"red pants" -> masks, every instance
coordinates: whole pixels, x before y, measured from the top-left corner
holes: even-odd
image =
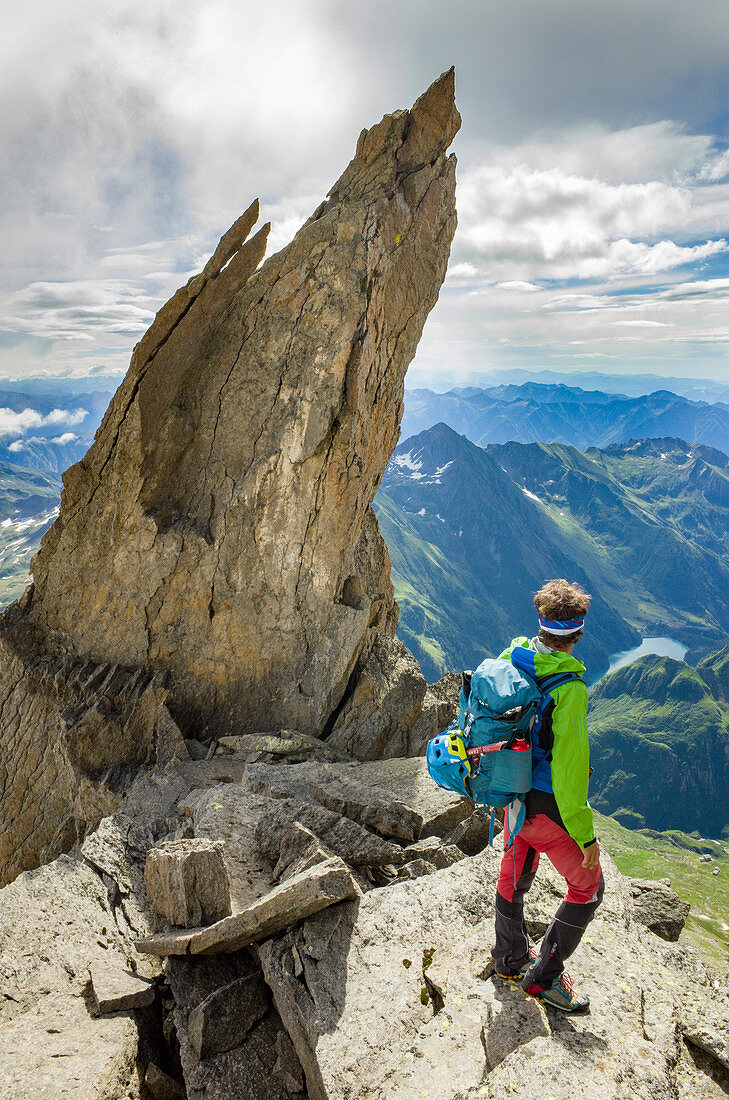
[[[498,888],[498,893],[511,902],[519,886],[519,880],[527,876],[532,879],[538,865],[540,853],[544,853],[559,873],[565,878],[568,888],[564,901],[579,904],[583,904],[594,901],[601,882],[602,873],[599,863],[589,870],[582,866],[584,852],[568,833],[545,815],[540,814],[526,821],[509,850],[503,853]],[[505,823],[505,846],[508,841],[508,830]]]
[[[522,981],[523,989],[548,988],[562,973],[565,960],[573,953],[602,899],[603,885],[600,865],[590,869],[582,867],[583,851],[567,832],[545,815],[539,814],[526,821],[510,847],[503,855],[495,905],[495,942],[492,951],[497,973],[508,976],[525,967],[529,968]],[[529,941],[524,920],[524,898],[533,881],[541,853],[545,854],[567,882],[567,892],[543,939],[537,959],[530,965]],[[505,825],[505,843],[508,842],[508,830]]]

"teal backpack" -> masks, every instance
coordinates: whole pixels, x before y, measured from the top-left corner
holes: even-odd
[[[427,745],[426,760],[429,774],[440,787],[454,791],[492,809],[489,842],[493,841],[495,807],[508,807],[510,839],[520,831],[525,815],[525,796],[532,786],[532,738],[536,736],[550,689],[575,678],[575,674],[560,674],[537,681],[507,660],[486,658],[473,673],[463,672],[458,717],[449,729],[433,738]]]

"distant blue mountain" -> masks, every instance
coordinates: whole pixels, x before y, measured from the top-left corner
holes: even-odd
[[[0,437],[0,462],[6,462],[30,469],[59,474],[82,457],[88,450],[113,394],[110,390],[75,388],[67,381],[62,384],[51,381],[43,383],[37,380],[20,384],[0,382],[0,411],[9,410],[16,415],[30,409],[47,422],[25,427],[22,435],[7,430]],[[57,410],[70,414],[66,420],[61,416],[48,416]]]
[[[474,372],[470,375],[461,375],[460,384],[483,388],[507,386],[519,386],[531,383],[566,386],[572,389],[579,387],[588,392],[599,391],[609,394],[635,397],[649,394],[661,389],[667,389],[676,394],[697,401],[729,400],[729,377],[719,380],[683,377],[669,377],[651,374],[610,374],[601,372],[544,370],[538,371],[517,368],[484,372]],[[452,386],[451,377],[445,369],[442,373],[443,388]]]
[[[582,449],[593,446],[604,447],[631,439],[669,437],[709,446],[729,453],[729,405],[719,402],[693,401],[664,389],[637,397],[578,389],[560,384],[550,385],[528,383],[518,386],[510,385],[484,389],[469,387],[439,393],[426,389],[407,390],[401,437],[407,438],[442,422],[480,446],[511,441],[526,443],[536,442],[563,443]]]

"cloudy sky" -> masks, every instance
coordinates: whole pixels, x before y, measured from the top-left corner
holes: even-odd
[[[131,350],[163,300],[203,263],[219,236],[257,194],[272,225],[271,249],[284,244],[321,199],[352,155],[358,132],[390,110],[409,105],[440,72],[454,63],[463,128],[457,139],[459,227],[442,296],[429,321],[409,380],[420,383],[474,380],[491,370],[517,367],[688,375],[729,380],[729,22],[725,0],[705,0],[693,9],[683,0],[335,0],[145,0],[26,0],[6,13],[0,48],[0,247],[0,376],[101,373],[125,369]]]

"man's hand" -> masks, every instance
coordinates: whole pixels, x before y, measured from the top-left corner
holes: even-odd
[[[592,869],[599,863],[600,853],[599,843],[595,841],[596,842],[583,850],[584,857],[583,859],[582,866],[587,869]]]

